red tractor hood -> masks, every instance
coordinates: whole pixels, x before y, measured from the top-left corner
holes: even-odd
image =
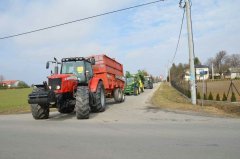
[[[69,77],[77,77],[73,74],[55,74],[47,77],[50,79],[54,79],[59,78],[63,79]]]

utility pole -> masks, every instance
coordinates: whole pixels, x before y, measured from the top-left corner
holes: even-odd
[[[214,80],[214,67],[212,62],[212,80]]]
[[[190,71],[190,78],[191,94],[191,100],[193,105],[196,105],[196,90],[195,73],[194,57],[194,53],[193,38],[192,30],[191,13],[191,6],[189,0],[185,0],[186,15],[187,21],[188,38],[189,50],[189,55]]]

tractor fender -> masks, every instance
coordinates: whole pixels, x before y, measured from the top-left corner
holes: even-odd
[[[97,91],[98,83],[103,80],[99,79],[101,78],[93,77],[89,82],[89,88],[91,92],[96,92]]]

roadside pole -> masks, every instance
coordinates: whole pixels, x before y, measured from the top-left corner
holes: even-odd
[[[185,0],[186,13],[187,23],[188,37],[189,51],[189,55],[190,71],[190,78],[191,94],[191,100],[193,105],[196,105],[196,88],[195,73],[194,58],[194,54],[193,37],[192,30],[191,13],[191,8],[189,0]]]

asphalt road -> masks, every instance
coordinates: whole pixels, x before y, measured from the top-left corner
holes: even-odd
[[[77,159],[75,158],[87,159],[172,159],[176,158],[181,159],[221,159],[240,159],[240,119],[235,119],[204,116],[191,113],[170,112],[154,109],[147,109],[150,105],[148,101],[156,87],[152,90],[147,90],[142,94],[138,96],[128,96],[125,103],[114,105],[112,101],[108,101],[108,108],[105,112],[98,114],[92,114],[90,120],[77,120],[74,114],[67,115],[63,115],[56,112],[51,112],[50,119],[46,120],[37,121],[32,118],[31,114],[9,115],[4,115],[0,116],[0,159],[51,159],[55,158],[62,159]]]

